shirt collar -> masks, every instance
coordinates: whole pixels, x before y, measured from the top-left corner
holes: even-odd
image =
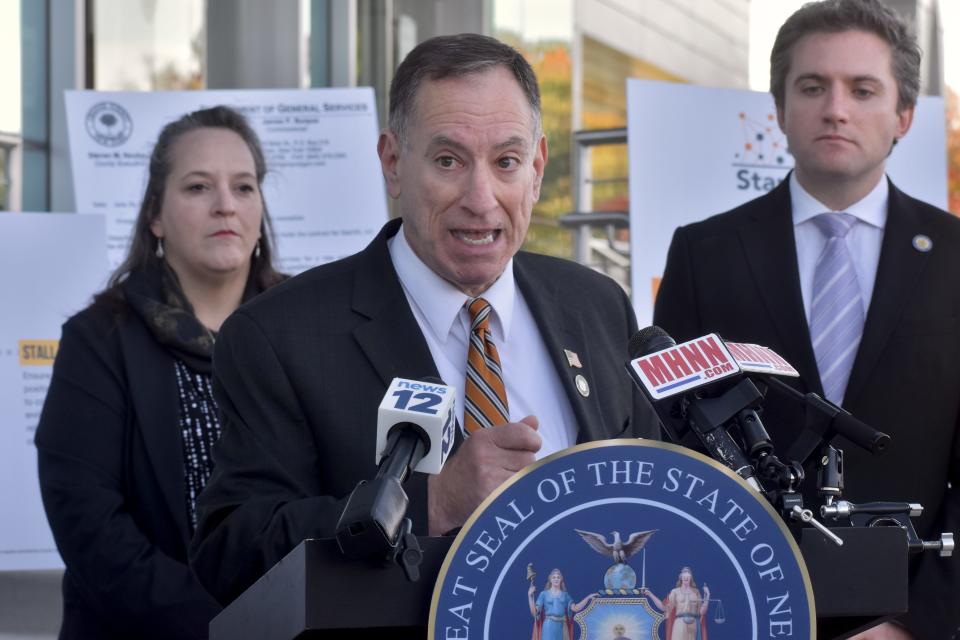
[[[887,215],[889,194],[889,185],[885,175],[878,183],[864,198],[848,207],[843,212],[854,216],[859,221],[880,229],[884,229]],[[793,222],[795,226],[799,225],[810,220],[817,215],[831,211],[829,207],[820,202],[811,194],[802,187],[796,177],[795,172],[791,172],[789,186],[792,208]]]
[[[446,341],[455,322],[469,296],[438,275],[415,254],[406,239],[403,224],[400,229],[388,242],[391,259],[400,281],[409,299],[416,305],[437,338],[442,342]],[[493,312],[493,336],[502,340],[508,340],[512,321],[516,291],[511,258],[500,277],[480,296],[491,305]]]

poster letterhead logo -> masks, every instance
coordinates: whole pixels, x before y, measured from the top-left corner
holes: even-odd
[[[88,134],[96,142],[102,146],[111,147],[116,147],[121,145],[129,139],[133,130],[133,120],[125,108],[115,102],[103,101],[95,104],[89,109],[85,118],[85,127]]]
[[[815,633],[814,601],[807,571],[792,536],[776,512],[731,471],[706,457],[670,444],[636,440],[615,440],[581,445],[555,454],[520,472],[486,500],[463,527],[444,562],[432,597],[429,639],[532,637],[589,640],[620,638],[663,640],[673,637],[673,625],[692,625],[711,635],[749,640],[780,635],[811,639]]]

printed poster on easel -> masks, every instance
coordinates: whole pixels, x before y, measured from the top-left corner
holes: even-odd
[[[63,324],[68,318],[88,305],[94,293],[103,288],[107,280],[104,216],[44,213],[0,213],[0,260],[5,276],[0,282],[0,297],[4,302],[4,313],[0,314],[0,501],[4,522],[0,529],[0,571],[56,569],[63,566],[49,529],[40,496],[34,438],[49,384]]]
[[[147,179],[147,164],[158,134],[164,125],[193,110],[224,104],[243,113],[260,136],[268,167],[263,193],[275,227],[280,270],[292,274],[353,254],[367,245],[388,217],[385,191],[376,150],[378,127],[374,94],[371,88],[293,90],[228,90],[149,92],[67,91],[65,95],[76,210],[82,213],[102,213],[107,219],[109,264],[115,268],[124,258]]]

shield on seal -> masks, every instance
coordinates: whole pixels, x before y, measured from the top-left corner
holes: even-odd
[[[655,611],[645,597],[603,597],[593,600],[587,608],[573,618],[579,627],[581,640],[605,640],[609,639],[638,640],[662,640],[659,630],[663,616]]]

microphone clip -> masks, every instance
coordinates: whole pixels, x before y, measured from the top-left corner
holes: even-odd
[[[681,411],[685,414],[687,424],[698,436],[713,456],[724,462],[756,489],[762,491],[770,503],[777,507],[784,518],[792,518],[796,508],[803,507],[799,489],[805,477],[803,466],[796,462],[783,463],[775,453],[774,445],[759,416],[764,396],[750,378],[744,378],[717,397],[697,398],[696,402],[685,402]]]

